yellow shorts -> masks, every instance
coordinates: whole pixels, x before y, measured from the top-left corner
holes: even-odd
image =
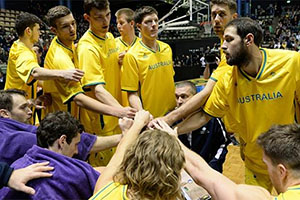
[[[106,166],[109,162],[115,152],[116,148],[112,148],[99,152],[90,154],[89,158],[88,159],[88,163],[93,167]]]
[[[263,174],[255,173],[251,170],[249,168],[245,167],[245,183],[249,185],[255,185],[260,186],[266,189],[271,193],[273,188],[272,182],[271,181],[268,175]]]

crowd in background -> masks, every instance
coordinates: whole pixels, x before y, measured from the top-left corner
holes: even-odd
[[[258,6],[254,9],[251,17],[259,21],[260,24],[264,30],[264,40],[263,47],[272,48],[288,49],[298,51],[300,51],[300,7],[298,6],[288,6],[284,7],[270,4],[265,8]],[[205,67],[205,63],[214,64],[218,60],[220,44],[211,44],[213,45],[201,48],[204,50],[191,50],[185,53],[178,55],[174,54],[174,67],[197,66]],[[9,32],[5,31],[3,27],[0,26],[0,64],[6,64],[10,47],[17,38],[15,31]],[[50,32],[48,27],[46,25],[42,28],[43,32],[38,45],[43,48],[42,60],[45,56],[53,36]],[[74,14],[77,21],[78,39],[83,35],[88,28],[88,24],[84,19],[81,14]],[[45,21],[45,17],[47,10],[46,5],[38,3],[30,8],[31,12],[41,17]],[[116,25],[116,21],[114,16],[112,13],[112,19],[110,27],[110,31],[115,37],[119,36]]]

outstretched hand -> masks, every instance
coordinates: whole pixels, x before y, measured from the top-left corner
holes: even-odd
[[[144,125],[142,126],[146,126],[149,123],[151,119],[151,115],[148,111],[142,110],[139,111],[135,114],[134,123],[136,123],[140,122]]]
[[[130,128],[132,126],[133,122],[133,120],[129,118],[125,117],[121,118],[119,120],[119,124],[121,131],[122,129],[122,134],[126,133]]]
[[[171,128],[166,122],[161,119],[157,119],[153,125],[155,128],[166,132],[176,137],[178,136],[177,133],[177,127],[174,129]]]
[[[47,172],[50,171],[54,169],[54,167],[52,167],[48,166],[49,162],[42,162],[44,163],[39,163],[33,164],[25,168],[19,169],[13,171],[10,178],[8,182],[8,186],[13,189],[24,192],[28,194],[34,195],[35,194],[35,190],[33,188],[26,186],[26,183],[31,180],[34,179],[47,177],[51,177],[52,175],[53,174]]]

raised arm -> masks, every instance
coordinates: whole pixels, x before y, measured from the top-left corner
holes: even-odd
[[[97,182],[95,187],[94,192],[95,193],[105,185],[113,180],[113,177],[116,173],[123,159],[125,153],[128,148],[134,143],[143,127],[150,121],[150,113],[147,111],[142,110],[142,111],[137,112],[134,120],[133,124],[127,132],[123,137],[117,148],[116,152],[99,178]],[[124,119],[119,119],[122,120]]]
[[[240,184],[239,186],[220,173],[211,168],[199,155],[189,149],[176,137],[177,141],[180,143],[181,147],[184,152],[186,162],[185,167],[186,170],[197,184],[205,188],[212,197],[212,199],[219,200],[254,200],[267,200],[272,198],[269,192],[262,187],[245,185]],[[154,122],[154,127],[167,132],[171,135],[177,136],[176,133],[176,129],[172,129],[163,121],[159,119],[155,124]]]
[[[104,136],[97,136],[97,138],[92,148],[90,153],[94,153],[108,149],[109,149],[118,145],[122,137],[122,134],[116,134],[118,135]]]
[[[199,111],[192,114],[187,118],[176,126],[179,129],[177,130],[179,135],[188,133],[190,132],[198,129],[207,123],[211,118],[210,116],[206,114],[202,111]]]
[[[197,110],[199,110],[204,104],[211,93],[216,83],[216,82],[210,79],[209,79],[204,89],[200,92],[195,95],[189,100],[184,104],[179,107],[179,108],[174,110],[166,115],[167,116],[162,117],[163,120],[170,125],[186,117]]]
[[[78,69],[60,70],[52,70],[44,68],[38,67],[37,67],[32,70],[31,74],[34,79],[41,80],[59,79],[63,79],[67,81],[75,81],[79,82],[83,76],[84,74],[84,72],[83,71]]]
[[[128,92],[128,98],[130,105],[134,108],[138,110],[143,110],[143,108],[139,95],[138,97],[138,92]]]
[[[136,109],[128,107],[123,107],[119,105],[116,106],[108,105],[105,104],[92,98],[81,93],[75,96],[73,100],[74,100],[75,103],[81,107],[85,108],[92,111],[102,114],[113,116],[121,118],[124,117],[134,118],[134,117],[136,110]]]

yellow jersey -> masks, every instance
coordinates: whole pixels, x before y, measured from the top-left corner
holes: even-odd
[[[296,186],[289,187],[286,192],[280,194],[276,197],[273,198],[273,200],[295,200],[300,199],[300,185],[296,185]]]
[[[115,39],[118,50],[118,53],[125,52],[123,51],[128,51],[131,47],[139,41],[140,41],[140,38],[136,37],[135,38],[132,43],[133,44],[128,45],[125,41],[123,41],[121,37],[119,37]],[[121,105],[125,107],[129,106],[128,95],[126,91],[121,91],[122,95],[122,101]],[[123,71],[123,66],[121,66],[121,71]]]
[[[50,93],[52,98],[52,104],[46,107],[45,113],[51,113],[57,111],[67,111],[71,113],[74,117],[78,118],[79,108],[72,100],[76,95],[83,92],[80,82],[60,80],[46,80],[43,85],[43,89],[45,93]],[[64,70],[73,69],[77,68],[78,62],[75,53],[75,47],[73,43],[71,48],[64,45],[56,36],[52,41],[46,55],[44,66],[45,68],[53,70]]]
[[[130,48],[124,58],[121,83],[123,91],[134,92],[139,92],[140,98],[144,109],[149,111],[155,118],[163,116],[168,112],[174,109],[176,105],[175,94],[175,86],[173,77],[175,73],[173,68],[172,51],[169,45],[157,40],[158,46],[157,52],[149,48],[141,41],[140,41]]]
[[[31,75],[32,70],[37,67],[41,67],[38,64],[37,57],[34,51],[30,49],[23,43],[19,40],[18,40],[13,43],[13,44],[10,49],[7,68],[6,80],[5,89],[11,89],[13,88],[23,90],[28,94],[27,98],[31,99],[32,98],[36,98],[36,82]]]
[[[111,182],[101,189],[88,200],[129,200],[129,199],[126,194],[127,192],[127,185],[121,185],[120,183],[112,182]]]
[[[300,98],[300,72],[298,68],[300,65],[300,54],[296,52],[281,50],[260,49],[263,56],[263,61],[259,71],[256,77],[252,77],[248,75],[241,69],[235,66],[220,80],[216,83],[212,93],[209,98],[204,107],[204,111],[208,114],[215,117],[222,117],[228,113],[232,116],[237,128],[237,133],[246,144],[244,149],[245,161],[245,166],[254,172],[262,174],[267,174],[267,168],[262,159],[262,151],[256,143],[257,137],[268,130],[273,124],[289,124],[294,123],[295,109],[294,100]]]
[[[210,78],[212,80],[216,82],[222,78],[226,73],[232,69],[232,66],[228,65],[227,63],[225,54],[224,54],[222,49],[220,49],[220,55],[221,59],[219,64],[216,70],[214,70]],[[235,124],[232,123],[232,115],[231,117],[229,113],[222,118],[225,125],[226,131],[230,132],[231,133],[236,133],[236,128]],[[221,47],[223,43],[223,40],[221,40]]]
[[[115,39],[111,33],[107,33],[105,38],[99,37],[89,29],[82,37],[79,41],[77,48],[77,52],[79,64],[79,68],[85,72],[82,82],[83,87],[87,95],[97,100],[93,91],[91,91],[90,86],[95,86],[99,84],[105,85],[105,88],[120,104],[121,100],[120,71],[120,67],[118,63],[118,50],[116,46]],[[94,133],[98,135],[110,135],[121,132],[118,125],[118,118],[110,116],[104,116],[82,108],[80,108],[80,119],[84,126],[87,132]]]
[[[32,70],[35,68],[40,67],[38,63],[37,56],[35,52],[31,49],[30,49],[23,43],[19,40],[18,40],[13,43],[10,49],[7,67],[5,89],[11,89],[16,88],[14,89],[24,90],[27,94],[27,99],[37,99],[37,83],[35,79],[31,75]],[[35,108],[32,109],[33,115],[31,122],[34,125],[39,125],[39,120]]]

